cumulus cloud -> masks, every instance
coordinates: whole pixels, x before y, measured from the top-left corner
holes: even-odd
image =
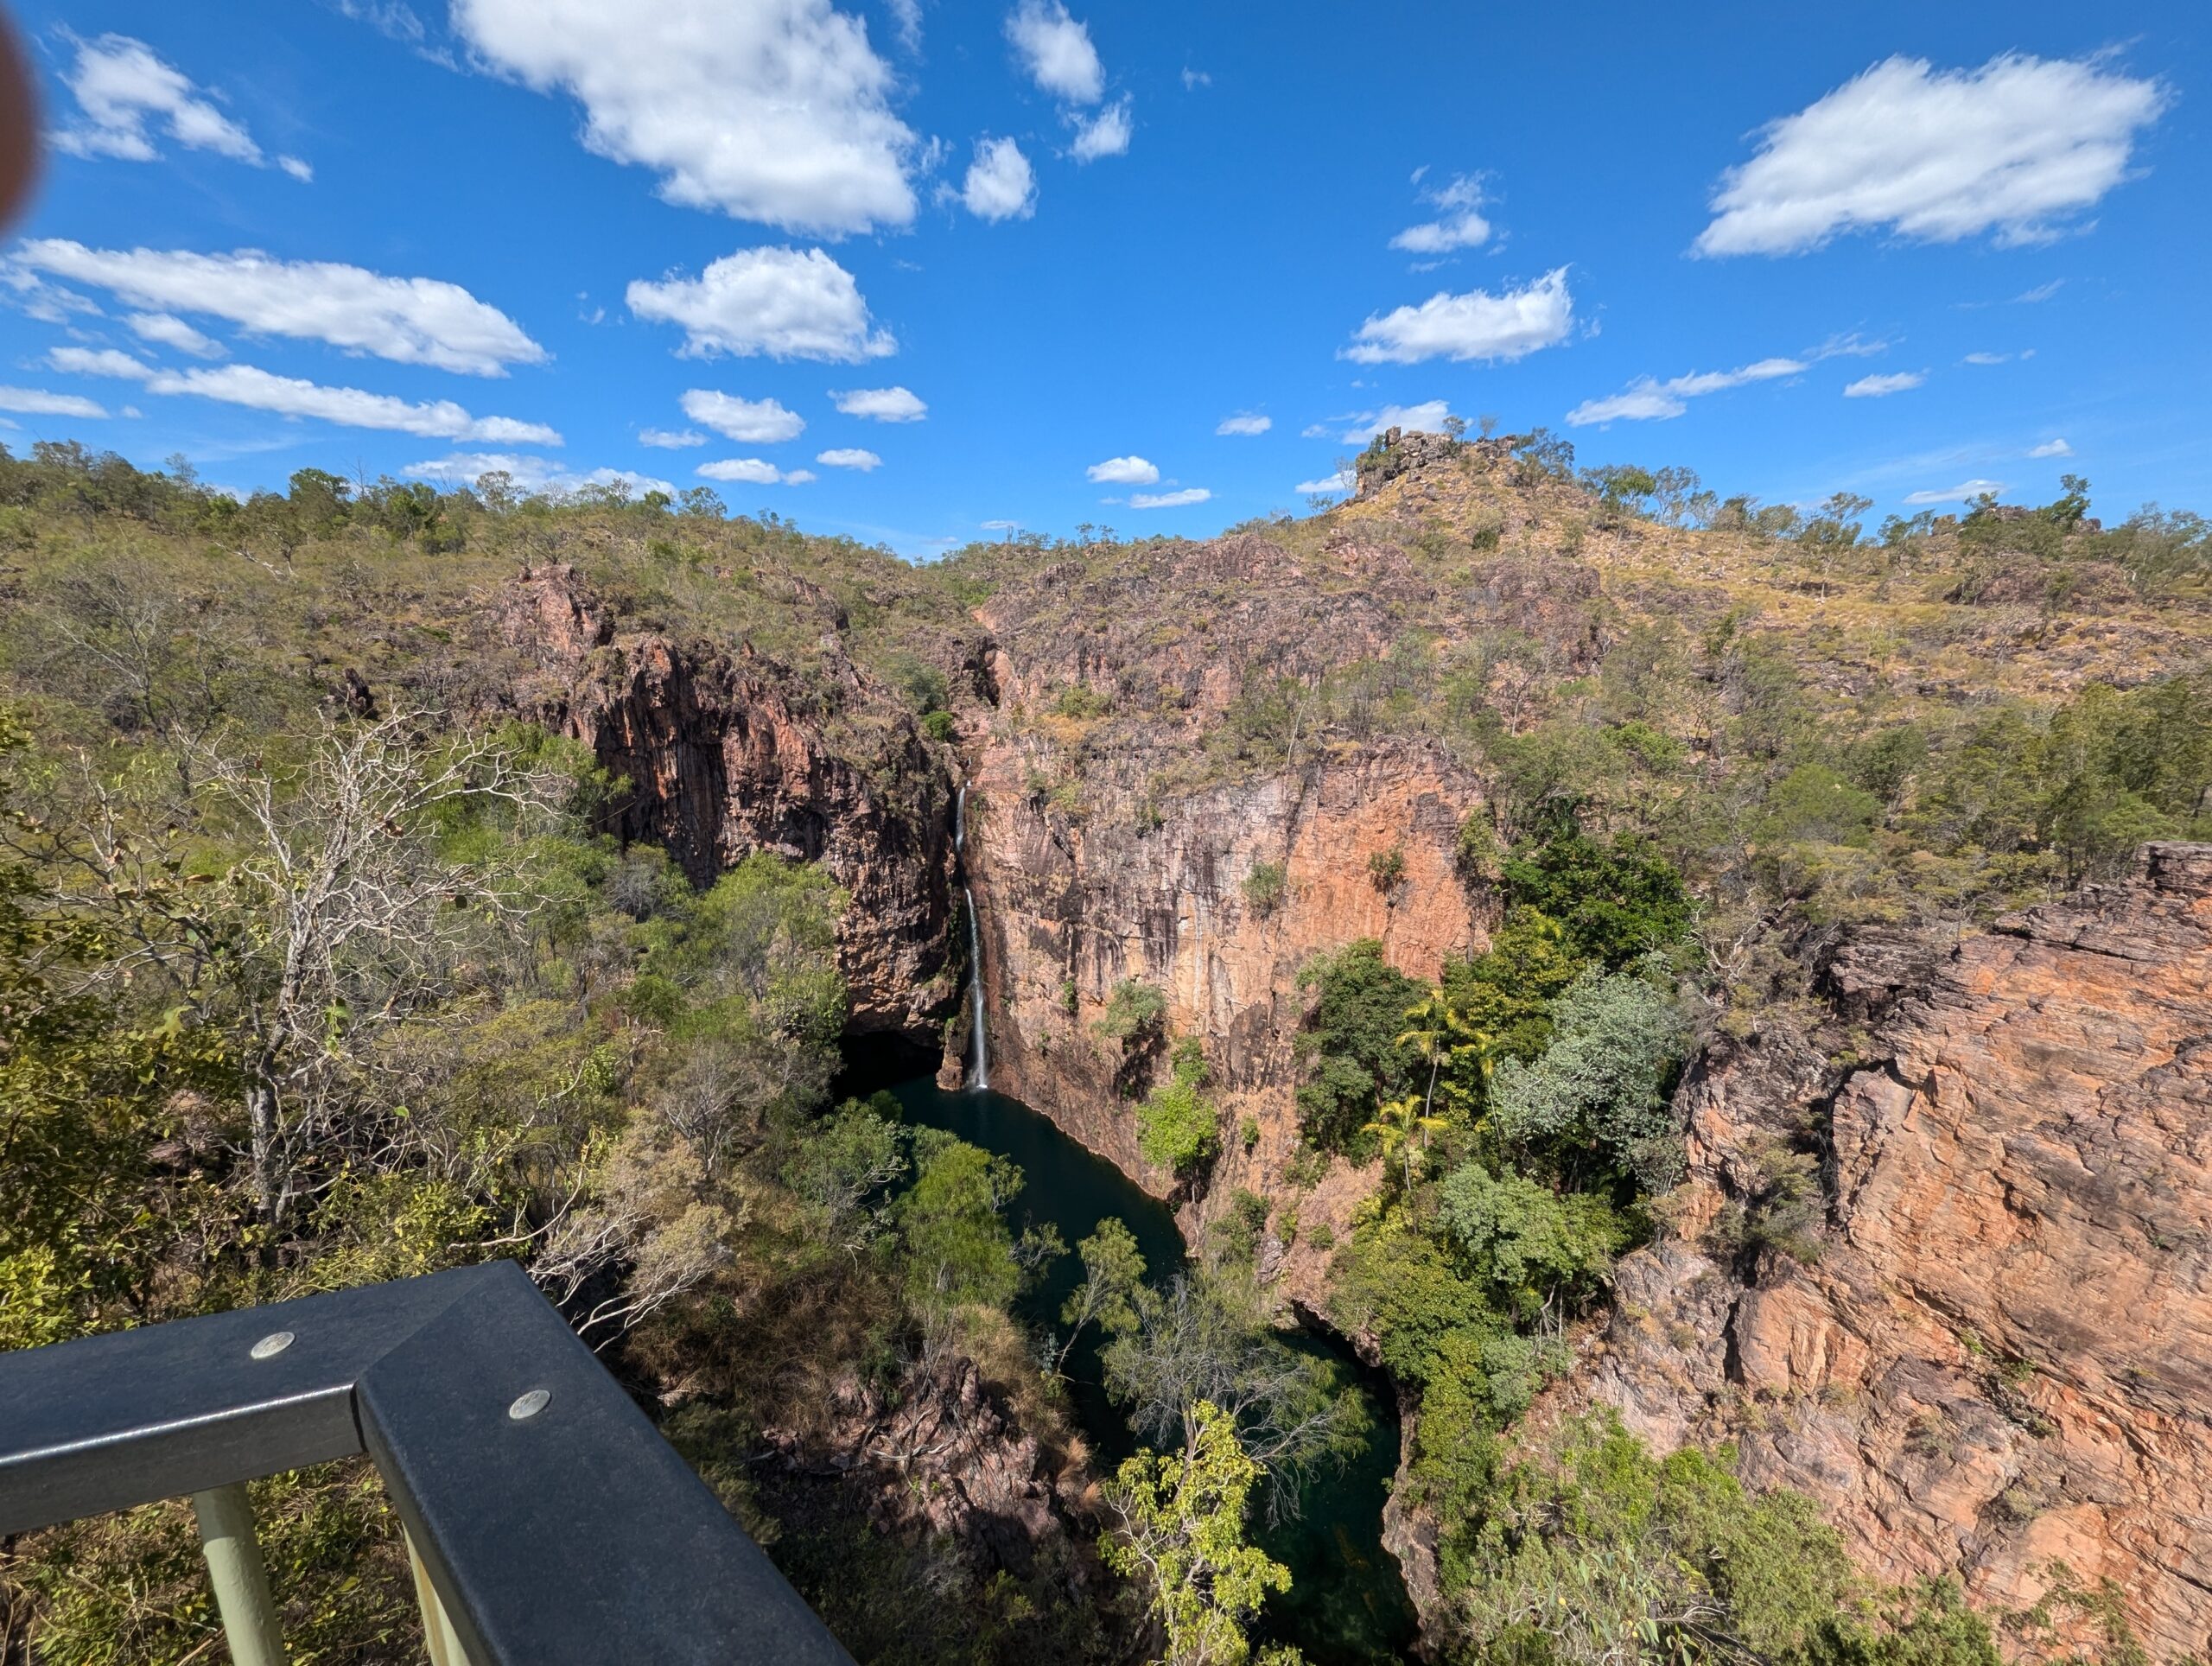
[[[1340,470],[1336,474],[1324,479],[1300,483],[1294,489],[1302,495],[1324,495],[1334,493],[1349,493],[1356,489],[1356,481],[1350,471]]]
[[[817,455],[816,461],[823,466],[871,472],[881,465],[882,459],[874,452],[860,448],[837,448],[823,451]]]
[[[1390,247],[1408,252],[1433,255],[1479,245],[1487,241],[1493,229],[1480,211],[1484,200],[1479,176],[1457,175],[1444,188],[1423,194],[1425,200],[1443,211],[1438,219],[1406,228],[1390,240]]]
[[[1523,288],[1496,296],[1478,289],[1459,295],[1440,292],[1417,306],[1402,306],[1387,314],[1369,316],[1341,356],[1360,363],[1416,364],[1443,356],[1456,362],[1515,360],[1566,339],[1573,325],[1573,305],[1567,284],[1567,268],[1560,267]]]
[[[1756,156],[1725,174],[1711,200],[1715,215],[1694,244],[1702,255],[1783,254],[1819,246],[1840,232],[1885,226],[1904,238],[1944,243],[1993,231],[1999,245],[2044,239],[2126,178],[2135,132],[2158,118],[2168,99],[2163,86],[2103,67],[2099,60],[2049,60],[2007,53],[1976,69],[1935,71],[1927,60],[1894,56],[1760,132]]]
[[[1135,493],[1129,499],[1130,507],[1141,510],[1179,507],[1202,503],[1211,499],[1211,490],[1201,487],[1189,487],[1161,494]]]
[[[702,478],[721,482],[762,485],[798,485],[810,482],[816,478],[809,470],[784,471],[763,459],[739,458],[713,461],[700,466],[696,472]]]
[[[225,356],[227,349],[220,343],[168,313],[130,313],[123,321],[143,340],[168,347],[194,357],[211,359]]]
[[[864,23],[823,0],[454,0],[453,25],[485,64],[542,92],[566,91],[585,109],[584,143],[597,154],[658,171],[665,200],[794,231],[837,236],[911,222],[917,204],[907,176],[918,148],[914,134],[891,110],[896,77],[869,45]]]
[[[1669,420],[1685,413],[1688,399],[1755,382],[1799,374],[1808,367],[1802,360],[1775,356],[1730,371],[1690,373],[1661,381],[1648,376],[1637,378],[1618,394],[1584,402],[1567,413],[1565,420],[1573,426],[1602,424],[1622,420]]]
[[[2032,459],[2044,459],[2073,456],[2074,451],[2069,442],[2061,436],[2036,446],[2027,454]]]
[[[1104,69],[1084,24],[1073,19],[1060,0],[1024,0],[1007,19],[1006,32],[1024,69],[1039,89],[1068,104],[1095,105],[1103,95]]]
[[[902,385],[889,388],[833,391],[830,396],[840,413],[887,423],[925,421],[928,408],[925,403]]]
[[[1986,493],[2001,493],[2005,488],[2004,482],[1975,478],[1949,488],[1920,490],[1907,493],[1903,501],[1909,506],[1922,506],[1966,501]]]
[[[196,397],[289,416],[311,417],[340,425],[460,441],[509,444],[561,445],[563,436],[551,427],[503,416],[476,417],[452,400],[417,403],[357,389],[329,386],[239,365],[179,371],[155,368],[120,353],[57,348],[54,356],[77,355],[67,362],[80,372],[140,380],[150,393]]]
[[[1160,472],[1155,465],[1140,456],[1128,455],[1112,458],[1090,467],[1086,472],[1088,480],[1095,483],[1125,485],[1151,485],[1160,480]]]
[[[1101,157],[1127,154],[1132,137],[1131,100],[1127,96],[1098,111],[1093,118],[1079,121],[1071,152],[1077,162],[1087,162]]]
[[[1842,391],[1847,398],[1882,397],[1919,387],[1926,381],[1925,372],[1901,372],[1866,376],[1849,384]]]
[[[486,377],[503,375],[509,364],[543,362],[548,353],[507,315],[454,283],[427,278],[398,278],[337,263],[283,261],[252,250],[215,255],[149,249],[97,250],[67,239],[32,239],[21,245],[14,258],[22,267],[110,291],[129,304],[154,312],[200,314],[226,319],[257,334],[320,340],[348,352]]]
[[[1267,433],[1273,426],[1272,418],[1263,415],[1240,413],[1224,419],[1216,429],[1217,436],[1256,436]]]
[[[976,157],[965,176],[960,199],[972,214],[993,222],[1033,215],[1037,194],[1033,169],[1014,138],[987,137],[978,141]]]
[[[575,492],[585,488],[621,483],[638,494],[657,490],[673,496],[676,489],[671,482],[634,471],[602,467],[586,472],[571,471],[552,460],[526,454],[467,453],[407,465],[404,475],[450,486],[473,486],[486,474],[506,474],[512,486],[524,493]]]
[[[720,391],[694,389],[683,392],[679,404],[687,416],[728,438],[747,443],[778,443],[796,437],[806,426],[804,419],[773,399],[751,401]]]
[[[871,315],[852,275],[819,249],[801,251],[788,247],[763,247],[738,251],[711,263],[696,279],[671,275],[662,281],[633,280],[626,289],[627,304],[639,319],[677,324],[687,333],[682,356],[710,358],[719,353],[853,363],[895,353],[896,342],[887,332],[871,328]]]
[[[10,386],[0,386],[0,410],[29,415],[47,415],[89,419],[105,419],[109,413],[95,401],[82,397]]]
[[[651,448],[675,449],[696,447],[707,443],[705,436],[690,429],[674,431],[649,426],[639,434],[639,443]]]
[[[1339,438],[1345,444],[1363,444],[1394,426],[1408,431],[1441,432],[1451,414],[1446,401],[1440,399],[1409,406],[1392,404],[1376,411],[1363,412],[1350,419],[1352,425],[1343,431]]]
[[[61,77],[79,106],[82,120],[50,134],[54,148],[79,157],[149,162],[159,156],[150,130],[158,125],[174,143],[258,167],[276,166],[304,182],[312,179],[312,169],[297,156],[269,157],[245,128],[227,116],[193,81],[136,39],[111,32],[86,41],[64,34],[76,51],[74,63]]]

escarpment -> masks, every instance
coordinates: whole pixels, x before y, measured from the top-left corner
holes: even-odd
[[[1891,1578],[1956,1574],[1978,1604],[2024,1609],[2063,1578],[2113,1582],[2153,1656],[2201,1655],[2212,1640],[2212,844],[2150,844],[2133,875],[2008,918],[1955,946],[1883,938],[1839,951],[1826,980],[1839,1013],[1873,1022],[1852,1059],[1832,1064],[1804,1033],[1780,1023],[1709,1046],[1682,1091],[1694,1168],[1671,1232],[1620,1263],[1613,1314],[1558,1396],[1610,1404],[1655,1445],[1732,1440],[1752,1485],[1796,1486],[1815,1497],[1866,1564]],[[1771,1230],[1777,1154],[1795,1145],[1821,1150],[1827,1168],[1827,1213],[1792,1235]]]
[[[571,567],[551,563],[525,571],[499,600],[495,627],[505,646],[523,659],[514,703],[550,729],[580,741],[623,786],[603,816],[610,831],[664,843],[689,877],[701,883],[757,850],[823,865],[851,899],[839,925],[839,964],[851,992],[850,1028],[856,1033],[893,1033],[932,1050],[960,987],[952,935],[952,810],[949,777],[918,733],[912,715],[867,677],[826,632],[807,682],[741,643],[734,647],[626,629]]]

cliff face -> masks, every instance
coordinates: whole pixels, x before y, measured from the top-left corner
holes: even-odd
[[[629,788],[610,813],[609,828],[626,838],[662,842],[690,877],[700,883],[757,850],[821,863],[851,895],[839,929],[839,962],[850,989],[855,1033],[894,1033],[932,1050],[959,991],[958,959],[952,951],[951,811],[949,780],[899,703],[873,686],[825,633],[811,687],[756,652],[623,630],[571,567],[550,565],[524,573],[499,604],[497,626],[506,647],[524,659],[517,702],[545,727],[581,741]]]
[[[2114,1580],[2154,1656],[2203,1653],[2212,1631],[2212,845],[2152,844],[2134,877],[2018,914],[1948,951],[1895,941],[1845,949],[1827,976],[1838,1008],[1874,1026],[1856,1064],[1838,1072],[1798,1034],[1779,1030],[1709,1051],[1685,1089],[1694,1172],[1677,1231],[1621,1263],[1615,1312],[1554,1405],[1604,1402],[1655,1443],[1732,1439],[1754,1484],[1795,1485],[1816,1497],[1866,1564],[1894,1578],[1955,1572],[1978,1603],[2025,1607],[2050,1588],[2055,1561],[2087,1581]],[[1758,1211],[1779,1148],[1819,1122],[1829,1124],[1830,1216],[1802,1261],[1770,1247],[1729,1252],[1729,1205]]]

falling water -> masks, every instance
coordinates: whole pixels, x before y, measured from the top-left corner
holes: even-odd
[[[979,924],[971,887],[963,883],[963,898],[967,912],[970,955],[971,1041],[970,1087],[979,1091],[988,1089],[988,1057],[986,1033],[985,1006]],[[964,784],[960,787],[956,804],[956,855],[964,852],[964,806],[967,790]]]

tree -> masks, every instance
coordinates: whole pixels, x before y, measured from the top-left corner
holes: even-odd
[[[895,1205],[909,1292],[917,1306],[931,1313],[964,1304],[1005,1305],[1021,1288],[1022,1271],[1014,1237],[1002,1213],[1024,1185],[1021,1169],[1007,1160],[948,1135],[918,1141],[920,1168],[915,1185]]]
[[[1334,956],[1318,959],[1300,973],[1300,988],[1319,989],[1313,1014],[1296,1046],[1317,1065],[1314,1075],[1297,1090],[1302,1127],[1307,1139],[1319,1149],[1361,1157],[1373,1154],[1374,1139],[1364,1130],[1378,1103],[1418,1090],[1418,1076],[1404,1049],[1398,1045],[1408,1008],[1427,997],[1427,987],[1388,964],[1378,939],[1357,940]]]
[[[137,834],[117,794],[96,785],[87,840],[69,854],[100,885],[95,903],[128,944],[111,969],[119,977],[149,970],[171,980],[186,1010],[233,1033],[249,1129],[255,1192],[264,1222],[277,1223],[308,1180],[302,1166],[311,1153],[327,1158],[356,1130],[346,1126],[350,1085],[377,1069],[378,1040],[454,992],[456,962],[486,925],[519,916],[527,904],[515,868],[495,856],[449,856],[442,836],[493,804],[525,812],[550,806],[559,781],[503,737],[478,732],[434,743],[412,712],[358,725],[325,713],[308,756],[292,767],[203,744],[190,749],[208,823],[234,841],[240,854],[200,887],[167,885],[185,866],[178,839]]]
[[[1138,1110],[1140,1149],[1147,1160],[1185,1179],[1213,1158],[1220,1148],[1219,1110],[1202,1092],[1211,1078],[1201,1046],[1195,1038],[1185,1038],[1176,1045],[1171,1062],[1171,1081],[1154,1091]]]
[[[1277,1336],[1247,1271],[1225,1266],[1173,1278],[1163,1291],[1142,1285],[1134,1294],[1135,1324],[1116,1337],[1104,1351],[1105,1385],[1110,1396],[1126,1407],[1132,1428],[1161,1446],[1178,1441],[1187,1456],[1197,1449],[1202,1402],[1228,1415],[1245,1452],[1269,1475],[1271,1510],[1292,1509],[1300,1480],[1317,1465],[1356,1447],[1367,1425],[1366,1413],[1355,1388],[1343,1382],[1333,1363],[1293,1348]]]
[[[1376,1135],[1386,1162],[1394,1155],[1402,1158],[1402,1186],[1409,1192],[1414,1186],[1418,1159],[1427,1151],[1428,1135],[1449,1126],[1445,1119],[1424,1114],[1422,1099],[1410,1095],[1385,1103],[1378,1108],[1376,1118],[1364,1125],[1362,1131]]]
[[[1147,1266],[1134,1236],[1122,1220],[1109,1217],[1101,1221],[1094,1233],[1079,1243],[1077,1249],[1084,1269],[1084,1281],[1065,1299],[1059,1319],[1069,1330],[1056,1362],[1061,1370],[1084,1330],[1094,1322],[1109,1334],[1123,1334],[1137,1327],[1138,1319],[1135,1300],[1141,1287]]]
[[[1151,1610],[1165,1631],[1167,1666],[1237,1666],[1250,1655],[1246,1629],[1269,1594],[1290,1589],[1290,1572],[1244,1540],[1247,1499],[1262,1472],[1239,1443],[1233,1419],[1220,1408],[1203,1401],[1192,1408],[1193,1437],[1179,1453],[1141,1455],[1124,1461],[1106,1495],[1121,1529],[1103,1546],[1109,1567],[1148,1587]]]

